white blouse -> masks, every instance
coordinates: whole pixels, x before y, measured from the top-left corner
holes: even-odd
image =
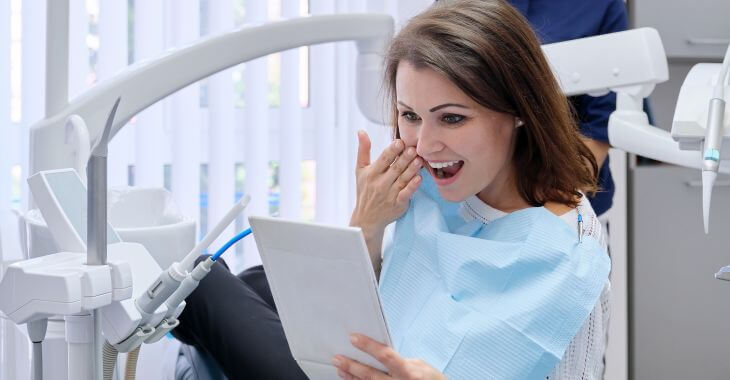
[[[547,379],[571,380],[576,379],[595,380],[603,378],[604,368],[604,355],[606,347],[608,326],[610,314],[610,283],[607,281],[598,301],[584,324],[566,349],[562,359],[549,375]],[[579,209],[583,219],[583,236],[590,236],[606,247],[606,239],[602,232],[602,226],[585,195],[577,207],[559,217],[578,231],[577,217]],[[463,218],[468,222],[474,220],[480,220],[484,223],[488,223],[508,214],[488,205],[475,196],[473,196],[462,202],[460,211]]]

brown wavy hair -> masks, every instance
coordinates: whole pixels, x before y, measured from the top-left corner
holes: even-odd
[[[395,87],[398,64],[404,60],[418,68],[429,68],[445,76],[476,102],[489,109],[519,117],[525,124],[517,129],[516,144],[512,158],[518,191],[530,205],[539,206],[549,201],[576,207],[581,191],[591,194],[597,190],[597,163],[591,152],[581,139],[571,106],[563,94],[543,53],[539,42],[527,21],[517,10],[503,0],[452,0],[440,1],[422,13],[412,18],[392,40],[385,58],[385,84],[390,105],[393,134],[399,139]]]

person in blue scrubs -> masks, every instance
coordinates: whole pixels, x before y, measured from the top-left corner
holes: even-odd
[[[619,0],[509,0],[528,20],[542,44],[547,44],[627,30],[628,20],[625,1]],[[594,97],[587,95],[576,96],[569,98],[575,110],[582,133],[587,139],[586,144],[591,150],[595,157],[599,167],[599,191],[589,199],[597,215],[605,213],[612,205],[615,187],[609,167],[608,152],[610,148],[607,129],[609,116],[616,109],[616,94],[612,92],[603,96]]]

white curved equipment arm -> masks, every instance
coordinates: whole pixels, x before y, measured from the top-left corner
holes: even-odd
[[[135,64],[106,81],[100,83],[74,100],[55,114],[31,127],[30,148],[30,175],[41,170],[61,168],[74,166],[75,147],[58,143],[64,141],[64,124],[70,115],[76,114],[86,122],[91,143],[95,143],[100,135],[109,109],[118,97],[122,98],[112,129],[112,136],[136,114],[160,100],[182,88],[218,72],[241,63],[276,52],[308,45],[331,42],[354,40],[358,49],[357,68],[358,104],[365,115],[372,120],[383,120],[383,114],[377,102],[381,71],[382,54],[393,32],[394,22],[390,16],[378,14],[349,14],[316,16],[276,22],[246,28],[209,38],[189,46],[177,49],[161,57]]]
[[[611,114],[608,126],[608,135],[610,143],[613,147],[619,149],[658,161],[700,170],[702,166],[702,159],[701,152],[697,150],[680,150],[678,142],[671,135],[669,131],[650,125],[646,113],[642,110],[643,100],[643,94],[636,96],[628,93],[627,89],[615,89],[617,93],[617,110]],[[720,165],[720,172],[730,173],[730,163],[723,161]]]
[[[557,43],[543,46],[543,50],[554,71],[564,93],[569,96],[582,94],[601,95],[611,90],[617,92],[617,105],[609,120],[608,131],[609,142],[615,148],[667,163],[693,168],[701,168],[702,158],[699,151],[680,150],[679,145],[669,132],[649,124],[647,115],[643,112],[643,99],[651,94],[656,84],[668,80],[668,70],[665,52],[659,35],[654,28],[640,28],[627,31]],[[720,172],[730,172],[730,164],[721,164]]]

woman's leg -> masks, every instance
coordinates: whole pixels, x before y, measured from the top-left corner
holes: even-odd
[[[202,280],[198,287],[186,300],[186,306],[179,318],[180,324],[173,332],[174,336],[186,343],[206,351],[220,366],[229,379],[307,379],[292,356],[280,321],[273,307],[246,283],[231,273],[223,263],[215,263],[206,278]]]
[[[273,298],[263,266],[259,265],[247,269],[239,274],[238,278],[243,281],[265,301],[272,309],[275,313],[277,310]]]

